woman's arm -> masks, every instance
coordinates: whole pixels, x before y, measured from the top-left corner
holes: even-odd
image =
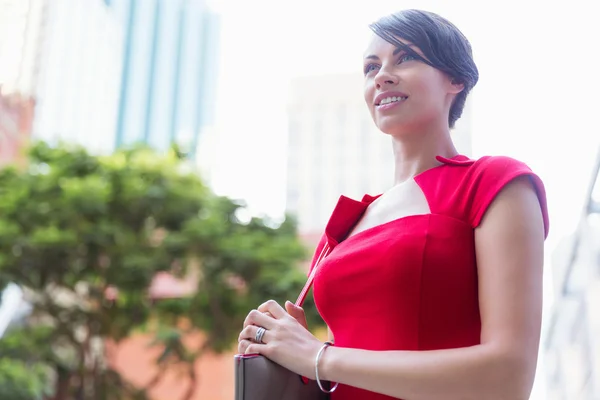
[[[452,399],[525,400],[529,397],[535,374],[541,323],[544,226],[540,205],[536,194],[528,178],[523,177],[513,181],[502,190],[488,209],[484,219],[475,232],[475,240],[479,282],[479,298],[482,328],[480,345],[465,348],[431,351],[396,351],[380,352],[331,347],[326,350],[321,360],[319,372],[323,379],[338,382],[408,400]]]

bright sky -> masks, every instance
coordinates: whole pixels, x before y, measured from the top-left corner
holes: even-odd
[[[437,12],[454,22],[470,38],[480,73],[480,81],[474,91],[474,155],[506,154],[527,162],[546,182],[552,216],[552,240],[571,229],[580,210],[600,136],[595,117],[600,109],[600,54],[594,39],[600,36],[597,20],[600,15],[600,8],[594,0],[571,0],[567,9],[565,2],[544,2],[539,0],[494,2],[436,1],[387,1],[355,2],[328,0],[309,0],[291,3],[273,0],[224,0],[216,2],[223,15],[223,43],[218,108],[218,160],[214,172],[214,184],[218,191],[246,198],[254,209],[272,214],[280,213],[284,206],[287,84],[294,76],[338,72],[360,72],[362,54],[370,33],[366,25],[383,14],[402,8],[421,8]]]
[[[277,215],[283,211],[285,195],[286,123],[285,111],[289,78],[300,75],[360,71],[362,54],[370,34],[366,24],[385,14],[404,8],[420,8],[436,12],[454,22],[471,41],[480,73],[480,80],[473,93],[474,131],[473,143],[475,156],[487,154],[512,156],[528,163],[544,180],[549,200],[551,231],[547,244],[549,253],[561,238],[573,230],[580,214],[596,152],[600,144],[600,129],[596,121],[600,108],[600,54],[596,40],[600,35],[600,6],[593,0],[550,1],[530,0],[493,2],[416,0],[377,1],[309,0],[294,2],[275,0],[223,0],[214,2],[223,15],[222,59],[218,106],[217,146],[213,185],[218,192],[246,199],[254,211]],[[544,399],[541,370],[540,378],[532,399]],[[547,274],[546,288],[551,289],[551,275]]]

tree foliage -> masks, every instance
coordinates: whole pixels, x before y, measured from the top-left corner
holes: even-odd
[[[9,168],[0,171],[0,287],[11,281],[23,287],[34,310],[22,328],[12,331],[12,335],[0,341],[0,351],[8,359],[44,366],[53,372],[53,398],[117,399],[144,398],[144,391],[130,388],[111,367],[106,348],[107,341],[118,343],[140,328],[156,332],[156,344],[164,348],[158,361],[162,371],[174,364],[185,367],[192,383],[186,397],[192,397],[197,379],[192,365],[207,351],[231,350],[247,311],[270,297],[284,302],[297,294],[306,278],[296,265],[308,255],[297,237],[295,221],[289,217],[280,223],[264,218],[240,219],[243,204],[213,194],[177,150],[162,155],[143,147],[121,150],[109,156],[93,156],[81,148],[38,143],[31,148],[29,164],[25,170]],[[159,272],[167,272],[178,277],[193,277],[198,289],[186,298],[156,299],[148,294],[152,281]],[[206,339],[200,348],[188,349],[181,339],[186,333],[202,330]],[[0,364],[0,391],[8,378],[14,381],[19,376],[4,375]],[[312,321],[320,321],[309,303],[309,316]]]
[[[50,387],[48,386],[49,378],[49,371],[47,367],[42,364],[31,364],[24,361],[5,358],[0,358],[0,399],[23,400],[42,400],[46,396],[50,394]]]

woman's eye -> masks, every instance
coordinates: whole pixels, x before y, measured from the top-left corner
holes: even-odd
[[[373,71],[377,69],[379,67],[375,64],[369,64],[365,66],[364,71],[365,74],[368,74]]]
[[[415,58],[414,56],[409,54],[404,54],[406,55],[401,56],[399,60],[399,63],[415,60],[416,60],[416,56]]]

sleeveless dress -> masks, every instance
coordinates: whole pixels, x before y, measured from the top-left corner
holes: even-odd
[[[313,290],[315,303],[322,317],[332,331],[336,346],[370,350],[435,350],[472,346],[480,343],[481,322],[478,304],[478,282],[474,240],[474,232],[492,201],[504,186],[517,177],[528,176],[536,189],[544,220],[546,236],[548,232],[548,216],[544,186],[540,179],[523,163],[507,157],[486,157],[476,160],[461,155],[451,158],[436,157],[441,165],[428,170],[378,196],[365,195],[360,202],[341,195],[316,250],[312,265],[327,243],[332,250],[321,263],[315,275]],[[340,385],[332,395],[332,400],[383,400],[392,398],[346,385]],[[385,213],[389,221],[352,232],[363,215],[371,210]],[[379,201],[378,207],[368,207]]]

